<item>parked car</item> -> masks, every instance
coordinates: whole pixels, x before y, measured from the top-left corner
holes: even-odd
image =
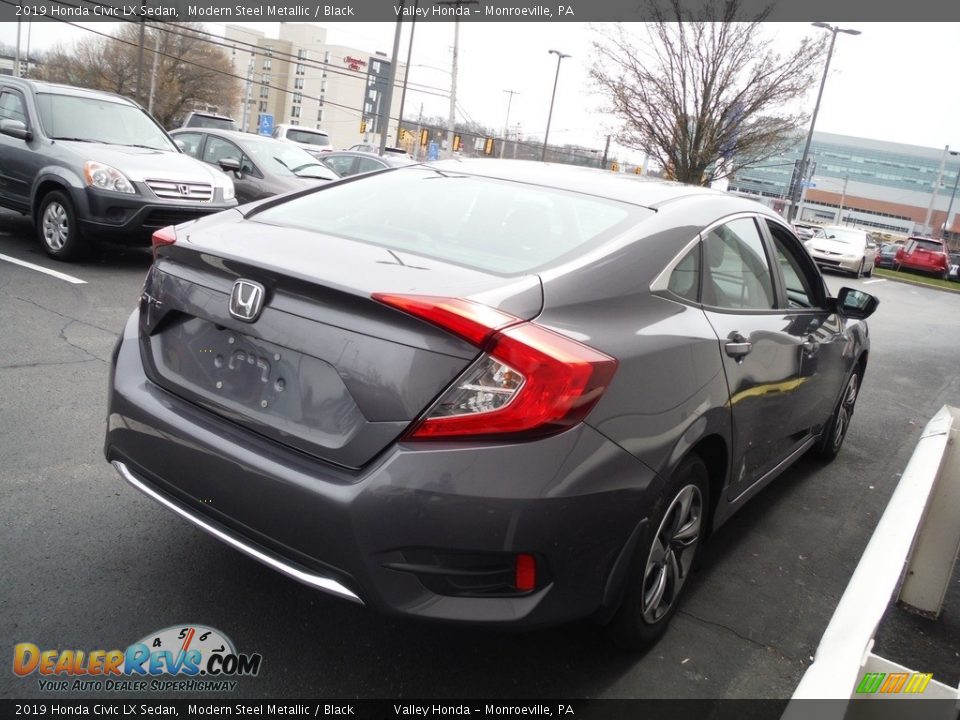
[[[949,257],[943,241],[929,238],[911,237],[905,246],[900,247],[895,257],[895,270],[912,270],[929,274],[946,280],[949,274]]]
[[[90,241],[102,238],[133,244],[147,244],[154,229],[208,215],[236,205],[233,183],[225,174],[181,153],[166,132],[137,104],[118,95],[0,75],[0,205],[33,217],[41,245],[50,256],[64,261],[82,254]]]
[[[237,131],[238,127],[235,121],[230,117],[208,112],[196,111],[191,111],[185,116],[182,128],[201,128],[218,129],[232,131]]]
[[[867,366],[869,343],[865,319],[876,309],[876,297],[847,287],[830,298],[820,272],[788,225],[764,205],[718,191],[561,165],[484,159],[402,167],[249,206],[155,235],[156,260],[113,356],[105,454],[128,483],[215,537],[309,586],[395,614],[435,620],[532,627],[594,615],[624,647],[647,645],[665,631],[708,534],[808,450],[829,461],[841,450]]]
[[[875,264],[877,246],[869,232],[843,226],[829,225],[820,227],[814,231],[813,237],[803,243],[816,263],[823,268],[846,271],[858,278],[864,275],[871,278]]]
[[[237,200],[242,204],[338,179],[336,172],[318,162],[315,157],[295,146],[259,135],[219,130],[182,130],[170,133],[186,154],[232,174]]]
[[[810,239],[814,236],[814,232],[821,227],[820,225],[804,222],[797,221],[792,224],[794,231],[798,237],[802,240]]]
[[[381,156],[371,153],[352,151],[340,151],[326,154],[319,159],[324,165],[336,172],[342,177],[346,177],[388,168],[414,164],[414,161],[402,156],[388,155]]]
[[[884,243],[879,249],[875,262],[875,267],[892,268],[895,266],[895,260],[897,252],[901,245],[894,243]]]
[[[300,126],[281,124],[275,127],[272,138],[294,144],[317,158],[321,158],[325,154],[334,150],[327,133],[316,129]]]
[[[355,144],[345,151],[364,152],[379,155],[380,149],[378,145],[374,145],[362,143],[363,144]],[[402,156],[412,160],[412,156],[407,151],[400,147],[386,146],[383,154],[393,156]]]
[[[948,278],[960,282],[960,253],[950,253],[949,258],[950,262]]]

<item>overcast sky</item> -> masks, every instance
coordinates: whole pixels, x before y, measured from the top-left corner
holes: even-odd
[[[861,36],[839,34],[817,124],[817,130],[937,148],[960,148],[960,89],[956,83],[960,23],[846,23],[842,26],[862,30]],[[510,113],[510,126],[519,125],[524,136],[542,136],[545,128],[557,58],[547,52],[553,47],[573,56],[562,62],[550,141],[577,143],[602,149],[606,134],[616,130],[615,120],[599,112],[603,98],[592,92],[589,74],[594,27],[579,23],[463,22],[460,27],[459,105],[472,120],[502,130],[507,110],[508,89],[516,90]],[[410,81],[449,90],[453,23],[421,22],[416,25]],[[393,23],[328,23],[328,42],[373,51],[391,52],[394,29]],[[32,22],[31,47],[42,48],[80,38],[86,31],[56,22]],[[804,35],[826,32],[804,23],[769,23],[763,28],[785,51],[795,47]],[[422,101],[425,114],[447,116],[447,99],[408,91],[406,117],[415,116]],[[16,22],[0,23],[0,43],[15,43]],[[249,23],[275,37],[279,23]],[[110,31],[111,23],[90,23],[97,30]],[[405,60],[407,32],[405,28],[400,57]],[[812,109],[817,89],[812,89],[806,105]],[[223,25],[209,24],[211,32],[222,33]],[[23,24],[22,47],[26,47],[27,23]]]

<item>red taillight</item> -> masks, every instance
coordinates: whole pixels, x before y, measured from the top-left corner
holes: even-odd
[[[505,436],[540,437],[560,432],[582,421],[600,398],[617,368],[616,360],[581,343],[543,327],[466,300],[415,296],[374,295],[375,299],[439,326],[471,342],[486,353],[450,386],[428,415],[408,432],[407,439],[483,439]]]
[[[536,585],[536,561],[535,556],[528,554],[517,554],[515,561],[515,575],[514,584],[516,589],[520,591],[531,591],[535,589]]]
[[[155,257],[157,248],[163,246],[175,244],[176,240],[176,234],[173,226],[167,226],[154,232],[151,239],[151,243]]]

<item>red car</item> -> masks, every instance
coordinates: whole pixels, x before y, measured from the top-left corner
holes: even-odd
[[[896,270],[907,269],[932,274],[943,279],[947,279],[949,272],[949,257],[944,244],[941,240],[914,237],[909,239],[906,246],[899,248],[896,254],[894,266]]]

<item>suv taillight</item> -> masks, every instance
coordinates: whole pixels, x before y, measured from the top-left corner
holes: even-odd
[[[373,299],[438,326],[485,351],[441,396],[424,417],[409,430],[404,439],[474,439],[542,437],[560,432],[580,422],[588,415],[609,384],[617,368],[616,360],[586,345],[541,326],[477,303],[459,298],[380,294],[373,294]]]

